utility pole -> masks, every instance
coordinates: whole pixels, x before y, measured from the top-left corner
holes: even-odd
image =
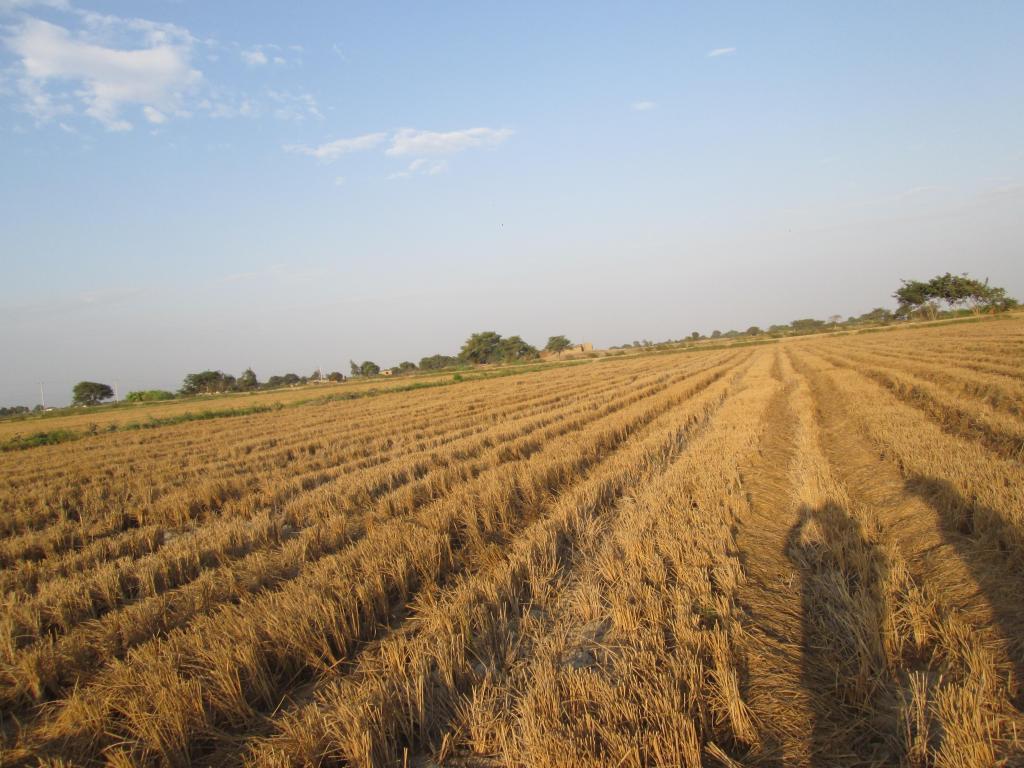
[[[114,398],[114,402],[117,403],[119,399],[118,396],[118,384],[116,380],[115,380],[113,384]]]
[[[45,411],[45,400],[43,386],[44,382],[38,382],[40,389],[40,397],[41,405]]]

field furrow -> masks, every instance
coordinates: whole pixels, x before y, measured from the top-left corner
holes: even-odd
[[[473,739],[477,753],[497,751],[503,736],[472,725],[472,721],[506,711],[512,702],[496,698],[504,676],[522,676],[520,654],[536,643],[530,636],[549,627],[549,617],[560,611],[560,596],[576,567],[584,567],[586,556],[615,518],[617,508],[698,445],[704,431],[717,423],[717,414],[734,400],[725,397],[729,383],[724,381],[668,411],[625,444],[614,459],[601,464],[576,485],[561,494],[550,512],[527,528],[489,569],[466,578],[417,607],[408,632],[394,634],[362,659],[355,670],[318,692],[315,702],[287,715],[278,727],[280,734],[258,745],[250,761],[256,764],[310,764],[336,755],[349,764],[364,766],[395,764],[405,754],[419,755],[425,750],[441,755],[452,749],[465,748],[464,739]],[[741,386],[742,379],[735,377],[730,387]],[[546,763],[526,758],[532,766]]]
[[[979,768],[1024,764],[1024,387],[1024,324],[1011,320],[781,339],[773,343],[612,357],[566,366],[532,365],[526,376],[485,370],[414,389],[336,399],[281,393],[283,407],[224,418],[103,431],[72,442],[0,453],[0,764],[19,766],[287,766],[577,768],[689,766]]]
[[[509,462],[526,459],[552,439],[581,428],[638,400],[658,392],[673,380],[658,376],[653,382],[602,402],[600,406],[572,404],[520,423],[507,423],[487,438],[488,452],[456,448],[442,475],[425,473],[412,487],[401,485],[382,495],[348,488],[361,507],[349,507],[336,498],[307,517],[286,507],[278,517],[224,525],[220,534],[226,545],[237,550],[239,558],[220,558],[213,552],[195,549],[203,543],[184,538],[169,545],[178,559],[169,560],[161,553],[129,564],[137,569],[146,599],[89,624],[64,638],[50,632],[49,642],[40,642],[11,658],[10,697],[32,694],[34,698],[83,682],[85,675],[101,661],[119,658],[140,641],[186,625],[190,619],[226,602],[270,588],[279,589],[299,575],[301,569],[360,540],[373,522],[398,517],[459,491],[464,483],[478,478]],[[68,590],[69,599],[102,600],[111,608],[115,607],[118,589],[124,589],[123,581],[108,590],[94,589],[84,594]],[[261,547],[246,546],[246,538],[262,532]],[[704,363],[681,375],[693,375],[706,369]],[[199,533],[216,527],[208,524]]]
[[[1015,417],[996,413],[985,405],[973,403],[925,380],[897,369],[876,367],[860,358],[827,354],[826,359],[838,366],[856,369],[886,388],[900,400],[921,410],[947,433],[976,441],[999,456],[1009,459],[1016,459],[1024,455],[1024,422]]]
[[[939,764],[983,765],[1022,758],[1024,750],[1016,735],[1024,722],[1020,708],[1020,610],[1014,610],[1005,571],[997,580],[980,547],[921,497],[899,466],[866,437],[860,419],[879,410],[877,403],[852,390],[840,390],[831,365],[811,358],[798,363],[812,384],[812,392],[821,417],[825,450],[837,482],[845,489],[853,507],[867,510],[877,527],[877,537],[884,556],[886,615],[884,634],[894,702],[904,723],[894,746],[910,764],[929,764],[933,756]]]
[[[135,740],[141,753],[176,761],[216,744],[225,729],[243,726],[278,707],[286,688],[344,661],[377,632],[414,592],[460,571],[474,551],[486,549],[520,519],[539,513],[549,495],[613,451],[632,433],[672,405],[720,380],[722,370],[682,381],[578,432],[549,442],[540,453],[502,468],[501,475],[464,484],[456,496],[428,506],[409,519],[384,521],[353,546],[313,564],[282,589],[215,612],[194,622],[185,632],[173,633],[163,642],[136,649],[127,665],[115,664],[69,698],[59,715],[39,731],[45,740],[65,744],[72,738],[86,753],[124,729],[137,734],[140,722],[152,722],[157,729]],[[202,712],[180,710],[175,698],[155,703],[140,693],[160,679],[162,688],[186,697],[198,691],[204,704]],[[187,740],[176,725],[184,715],[193,718]],[[224,677],[224,663],[237,672]]]
[[[406,498],[421,498],[435,488],[443,488],[459,481],[442,477],[454,468],[460,475],[459,480],[482,471],[484,464],[474,462],[486,453],[500,459],[502,452],[511,456],[528,449],[530,443],[521,439],[537,431],[534,444],[558,433],[558,428],[544,429],[578,411],[592,410],[586,403],[586,395],[614,397],[613,391],[582,392],[583,397],[568,398],[562,407],[524,408],[521,415],[501,422],[501,428],[480,436],[455,436],[452,440],[433,443],[403,457],[381,464],[363,466],[360,470],[302,485],[303,494],[278,494],[268,508],[296,533],[329,514],[342,514],[350,517],[362,507],[368,507],[390,493],[396,496],[406,487]],[[180,583],[182,568],[195,572],[205,563],[222,560],[230,549],[244,554],[270,537],[255,530],[248,533],[237,529],[246,515],[237,514],[199,527],[175,533],[172,539],[162,528],[156,531],[161,538],[170,538],[174,545],[141,559],[121,558],[118,564],[92,560],[87,563],[94,572],[102,566],[89,582],[74,572],[40,583],[38,570],[33,571],[33,597],[26,603],[9,605],[9,610],[42,613],[28,628],[36,635],[50,630],[54,624],[73,622],[75,609],[82,616],[96,617],[99,608],[114,608],[118,602],[116,592],[129,599],[147,586],[153,595]],[[63,610],[52,602],[68,595],[67,583],[75,578],[77,587],[85,586],[85,603]],[[393,513],[397,515],[399,502],[392,502]]]
[[[19,560],[37,561],[108,538],[145,524],[178,526],[192,522],[200,523],[213,516],[242,514],[254,507],[275,507],[296,496],[357,471],[425,453],[463,436],[485,431],[487,427],[535,406],[530,401],[507,404],[504,409],[484,411],[472,407],[424,433],[424,426],[440,421],[435,411],[426,423],[390,424],[386,436],[381,436],[379,422],[368,428],[377,433],[373,443],[341,456],[331,453],[323,442],[307,443],[307,437],[287,448],[274,443],[273,454],[252,467],[262,481],[256,488],[239,482],[234,462],[223,457],[205,462],[201,477],[193,478],[184,475],[173,483],[188,487],[186,492],[150,487],[140,491],[129,484],[119,489],[105,486],[99,499],[91,498],[88,487],[73,501],[61,497],[49,504],[61,509],[57,524],[32,530],[6,538],[0,556],[9,566]],[[103,500],[114,496],[124,501],[116,507],[116,515],[102,514],[94,521],[86,510],[107,510]],[[551,405],[550,393],[541,394],[536,405],[538,412]],[[575,395],[570,388],[562,394]]]

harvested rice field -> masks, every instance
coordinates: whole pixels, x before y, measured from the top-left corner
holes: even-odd
[[[1017,319],[600,360],[503,377],[136,431],[103,432],[68,443],[0,454],[0,694],[3,765],[425,766],[991,766],[1024,764],[1024,321]]]

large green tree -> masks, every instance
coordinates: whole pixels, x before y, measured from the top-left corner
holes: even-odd
[[[885,308],[876,308],[855,318],[859,322],[882,323],[888,323],[892,321],[893,317],[893,312]]]
[[[523,340],[520,336],[515,335],[502,340],[499,346],[500,362],[513,362],[517,361],[535,359],[540,356],[537,349]]]
[[[143,391],[131,391],[125,396],[125,400],[129,402],[149,402],[173,399],[175,396],[173,392],[162,390],[147,390]]]
[[[459,358],[440,354],[436,354],[431,356],[425,357],[420,360],[419,367],[422,370],[438,370],[456,366],[460,364]]]
[[[516,335],[505,338],[493,331],[473,333],[463,346],[459,355],[460,360],[470,363],[479,364],[489,363],[512,362],[537,358],[539,354],[536,348],[524,341],[520,336]]]
[[[459,354],[459,358],[466,362],[478,364],[497,362],[500,358],[500,351],[502,340],[501,334],[491,331],[473,333],[463,345]]]
[[[823,330],[826,326],[825,321],[809,318],[793,320],[790,325],[794,332],[798,334],[804,334],[817,332]]]
[[[550,336],[545,347],[545,351],[556,354],[560,357],[561,353],[572,346],[572,342],[564,335]]]
[[[109,385],[101,383],[85,381],[81,381],[73,387],[73,395],[72,404],[88,406],[96,405],[113,397],[113,390]]]
[[[956,275],[948,272],[937,276],[926,282],[915,280],[903,280],[900,287],[893,295],[898,301],[897,316],[906,317],[913,315],[922,315],[933,319],[943,305],[951,309],[968,308],[975,312],[985,308],[1000,310],[1011,308],[1016,305],[1016,301],[1007,296],[1005,289],[989,285],[987,278],[983,281],[972,278],[966,273]]]
[[[185,377],[180,392],[185,395],[207,394],[227,392],[235,388],[236,382],[234,377],[219,371],[206,370],[201,372],[189,374]]]
[[[236,385],[239,390],[246,391],[256,390],[259,386],[259,382],[255,373],[251,368],[247,368],[238,378]]]
[[[930,283],[916,280],[902,280],[900,288],[892,295],[897,299],[899,305],[896,314],[901,317],[906,317],[913,313],[924,310],[930,315],[934,315],[934,307],[932,303],[935,297],[933,289]]]

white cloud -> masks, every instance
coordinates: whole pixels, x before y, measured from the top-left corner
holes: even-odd
[[[11,13],[31,7],[36,6],[47,7],[60,10],[69,10],[70,4],[65,0],[0,0],[0,13]]]
[[[105,125],[108,130],[112,132],[126,132],[131,131],[135,128],[132,123],[126,120],[115,119],[111,121],[105,122]]]
[[[351,138],[342,138],[316,146],[298,145],[286,145],[282,148],[287,152],[309,156],[327,162],[331,162],[346,154],[372,149],[382,143],[387,138],[385,133],[371,133]]]
[[[256,117],[260,114],[258,107],[247,96],[238,100],[225,95],[219,91],[215,91],[210,98],[205,98],[196,105],[198,109],[206,112],[213,119],[229,119],[239,117]]]
[[[323,119],[323,115],[315,98],[312,94],[304,92],[295,93],[287,91],[267,90],[266,96],[277,105],[273,113],[277,119],[284,120],[301,121],[308,117]]]
[[[648,111],[653,109],[657,106],[655,102],[647,100],[644,100],[635,102],[630,106],[633,111]]]
[[[240,53],[241,57],[246,64],[250,66],[260,66],[268,63],[268,59],[266,55],[262,50],[255,49],[253,50],[245,50]]]
[[[435,132],[410,129],[402,129],[394,134],[391,145],[385,153],[392,156],[452,154],[469,148],[499,145],[514,133],[511,129],[494,129],[480,127],[448,132]]]
[[[17,87],[22,99],[21,110],[32,116],[38,122],[45,123],[60,115],[68,114],[74,111],[65,96],[56,96],[48,93],[40,82],[26,77],[18,79]]]
[[[130,130],[132,125],[120,117],[120,109],[128,103],[172,113],[179,109],[185,94],[198,87],[203,75],[190,64],[193,39],[186,31],[173,25],[85,13],[81,16],[86,29],[75,34],[60,26],[34,18],[27,19],[6,38],[5,43],[19,58],[19,88],[25,100],[22,108],[43,122],[69,109],[72,96],[85,104],[85,113],[115,131]],[[105,45],[96,40],[113,34],[142,38],[143,47],[121,48]],[[60,88],[71,85],[70,91]]]
[[[283,66],[289,64],[285,49],[281,46],[273,43],[265,43],[252,46],[239,52],[243,61],[251,67],[261,67],[271,63],[277,66]],[[302,46],[289,46],[288,50],[297,53],[302,53]],[[292,59],[292,63],[301,63],[301,59],[296,57]]]
[[[428,175],[435,175],[448,169],[446,161],[429,161],[423,158],[419,158],[410,163],[408,170],[413,173],[418,173]]]
[[[736,53],[737,49],[734,47],[725,47],[723,48],[716,48],[711,50],[707,53],[707,57],[717,57],[726,55],[730,55]]]
[[[447,162],[443,160],[428,160],[424,158],[419,158],[412,161],[405,170],[392,173],[386,179],[391,180],[410,178],[417,175],[426,175],[430,176],[439,174],[445,172],[448,167]]]
[[[143,112],[146,118],[150,123],[157,124],[164,124],[167,120],[167,116],[159,110],[147,105],[148,106],[143,107]]]

